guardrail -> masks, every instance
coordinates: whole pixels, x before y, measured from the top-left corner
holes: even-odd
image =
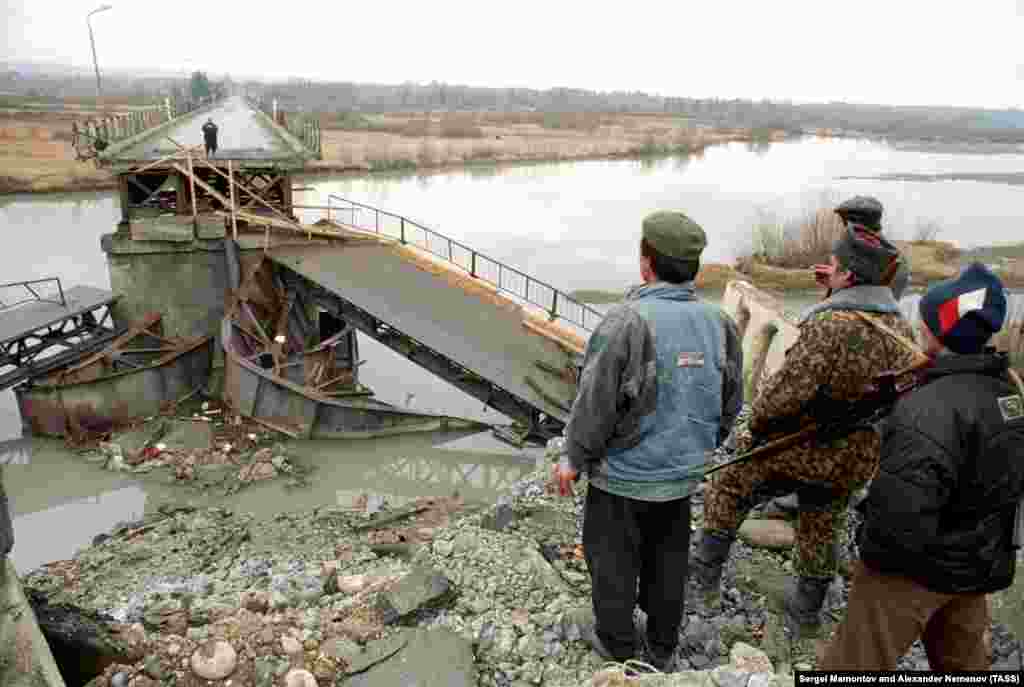
[[[172,101],[166,98],[163,104],[157,104],[120,113],[89,118],[83,121],[72,123],[72,144],[79,160],[92,158],[95,152],[101,152],[111,144],[124,140],[217,101],[212,96],[188,101]]]
[[[499,289],[546,311],[551,319],[562,319],[578,326],[587,331],[592,331],[603,317],[602,313],[591,307],[577,301],[558,289],[502,262],[481,253],[458,241],[400,215],[331,194],[328,198],[328,219],[333,219],[333,212],[346,212],[343,222],[356,228],[397,239],[403,244],[411,244],[456,265],[473,277],[488,282]],[[360,215],[364,212],[373,214],[365,222]]]
[[[322,160],[322,147],[321,128],[318,116],[295,112],[286,112],[279,108],[275,108],[265,99],[249,99],[250,104],[262,111],[273,121],[284,128],[290,133],[301,141],[306,148],[315,153],[318,158]]]
[[[17,288],[23,288],[31,294],[31,297],[12,303],[7,303],[5,298],[0,298],[0,311],[16,307],[28,302],[47,302],[63,306],[67,305],[66,298],[59,278],[43,278],[41,279],[11,282],[4,284],[0,284],[0,294],[2,294],[4,289]],[[50,298],[43,298],[40,293],[32,286],[46,283],[56,283],[58,301]]]

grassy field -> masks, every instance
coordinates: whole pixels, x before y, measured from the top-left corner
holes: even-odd
[[[333,171],[366,171],[442,167],[484,162],[548,161],[698,153],[707,146],[730,141],[750,141],[757,137],[780,137],[781,133],[734,130],[708,130],[691,127],[684,118],[657,114],[548,113],[532,112],[457,112],[453,113],[409,113],[374,115],[344,114],[321,115],[324,160],[314,163],[313,169]]]
[[[676,154],[698,154],[707,146],[730,141],[750,141],[782,136],[779,132],[740,130],[709,130],[692,128],[684,118],[657,114],[533,113],[459,112],[365,115],[350,113],[321,115],[324,160],[311,163],[309,172],[365,172],[454,167],[468,164],[648,156]],[[76,162],[70,143],[72,121],[101,112],[121,112],[146,103],[128,98],[98,101],[94,97],[62,101],[5,96],[0,97],[0,193],[105,189],[114,187],[114,179],[88,162]]]
[[[71,124],[77,119],[104,113],[124,112],[132,106],[145,104],[129,98],[105,99],[99,101],[95,98],[77,98],[67,102],[14,96],[0,96],[0,193],[65,191],[110,189],[115,187],[114,179],[109,173],[99,170],[90,162],[77,162],[71,143]]]

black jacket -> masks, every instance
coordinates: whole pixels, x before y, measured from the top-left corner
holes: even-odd
[[[203,125],[202,129],[204,136],[205,142],[215,143],[217,139],[218,126],[211,122],[208,122]]]
[[[865,519],[859,543],[862,560],[876,571],[905,576],[938,593],[988,593],[1008,587],[1013,581],[1016,552],[1011,546],[1015,510],[1024,490],[1024,420],[1019,393],[1006,374],[1007,357],[990,351],[983,354],[940,356],[927,374],[925,385],[899,401],[883,429],[880,468],[864,503]]]

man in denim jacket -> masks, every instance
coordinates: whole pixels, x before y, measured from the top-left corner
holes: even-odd
[[[628,293],[624,302],[611,309],[589,339],[578,392],[565,433],[567,454],[555,470],[563,495],[582,471],[589,474],[583,537],[584,552],[593,583],[593,626],[585,626],[585,636],[597,652],[608,660],[624,661],[634,656],[634,606],[647,613],[645,640],[649,661],[661,670],[672,670],[683,611],[688,561],[691,511],[690,496],[698,487],[710,453],[725,439],[742,405],[742,354],[737,327],[723,311],[696,298],[694,281],[707,237],[701,227],[680,211],[653,213],[643,220],[639,263],[644,284]]]

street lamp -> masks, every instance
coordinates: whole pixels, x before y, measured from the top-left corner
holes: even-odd
[[[97,91],[97,97],[101,97],[101,92],[100,73],[98,67],[95,44],[91,22],[91,16],[96,13],[111,9],[113,7],[108,4],[104,4],[87,14],[87,22],[92,50],[96,77]]]

